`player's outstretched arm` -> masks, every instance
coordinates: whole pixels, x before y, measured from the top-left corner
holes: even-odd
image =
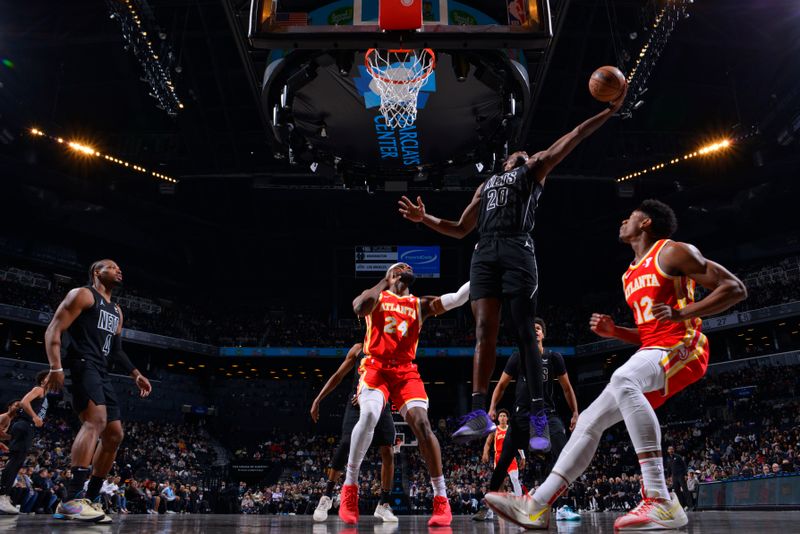
[[[404,196],[398,201],[400,214],[405,218],[413,222],[421,223],[442,234],[459,239],[464,237],[473,231],[477,224],[481,193],[483,188],[483,183],[478,188],[458,221],[445,220],[427,213],[421,197],[417,196],[417,204],[413,203],[408,197]]]
[[[624,102],[628,87],[626,83],[623,93],[617,100],[611,103],[608,108],[580,124],[570,132],[559,139],[547,149],[536,153],[526,161],[526,165],[536,181],[543,184],[545,179],[550,172],[585,139],[598,129],[612,116],[617,112]]]
[[[457,292],[453,293],[449,293],[438,297],[432,296],[421,297],[420,301],[422,316],[421,320],[423,321],[431,316],[437,316],[450,310],[464,305],[469,299],[469,290],[470,284],[467,282],[461,286]]]
[[[327,381],[313,402],[310,412],[312,419],[315,423],[318,421],[319,413],[319,406],[322,400],[328,396],[341,382],[354,366],[357,356],[361,352],[363,345],[360,343],[356,343],[351,348],[343,361],[337,370]]]
[[[639,333],[637,328],[630,328],[617,326],[611,316],[605,314],[593,313],[590,319],[590,329],[596,334],[602,337],[609,338],[615,338],[634,345],[640,345],[641,341]]]
[[[503,372],[492,394],[489,412],[487,413],[492,420],[496,420],[496,413],[497,407],[512,379],[511,375],[505,372]]]
[[[677,309],[662,303],[654,304],[652,310],[655,317],[660,320],[680,321],[717,314],[723,312],[743,300],[747,298],[747,290],[743,282],[724,267],[717,263],[704,258],[698,249],[692,245],[686,243],[672,242],[663,248],[659,255],[658,261],[668,274],[688,276],[700,285],[712,291],[706,297],[699,301],[689,304],[683,308]]]
[[[86,288],[75,288],[70,291],[58,307],[45,332],[45,348],[51,371],[46,378],[44,384],[45,390],[49,392],[57,392],[62,389],[64,381],[64,374],[61,359],[61,340],[63,332],[69,328],[82,311],[94,305],[94,298],[90,290]]]

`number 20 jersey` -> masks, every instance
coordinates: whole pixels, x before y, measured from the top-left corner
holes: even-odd
[[[421,312],[419,298],[412,295],[400,296],[388,291],[382,291],[374,311],[365,317],[366,321],[366,333],[364,343],[364,351],[366,355],[383,362],[399,363],[411,361],[415,358],[421,327]]]
[[[485,181],[481,193],[478,227],[479,234],[483,237],[489,234],[528,234],[533,230],[535,213],[543,188],[540,183],[535,181],[534,177],[525,165],[521,165],[510,171],[495,175]]]
[[[672,276],[663,271],[658,262],[659,253],[671,240],[658,240],[639,262],[629,266],[622,278],[626,301],[633,312],[643,348],[653,348],[672,349],[681,345],[687,348],[706,345],[707,341],[701,331],[702,321],[698,318],[677,322],[656,320],[651,309],[655,303],[663,303],[679,310],[694,301],[695,282],[687,276]]]

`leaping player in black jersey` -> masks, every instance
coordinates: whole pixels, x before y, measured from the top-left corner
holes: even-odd
[[[358,382],[360,377],[360,367],[366,356],[363,352],[363,343],[356,343],[351,348],[338,369],[327,381],[318,395],[313,401],[310,413],[314,422],[318,422],[320,402],[338,386],[351,369],[356,368],[354,381],[345,408],[340,442],[331,459],[328,472],[328,479],[325,493],[320,499],[313,515],[314,522],[324,522],[332,505],[333,490],[346,465],[349,453],[352,432],[359,419],[360,413],[358,406],[354,402],[357,397]],[[381,458],[381,497],[373,515],[387,522],[394,523],[399,521],[390,507],[390,494],[394,473],[394,459],[393,448],[395,437],[395,428],[391,413],[391,403],[387,402],[380,416],[371,446],[379,446]]]
[[[92,264],[89,271],[89,285],[72,289],[58,307],[45,333],[45,343],[50,369],[44,384],[45,390],[53,392],[61,390],[64,384],[64,371],[61,360],[63,335],[68,338],[66,364],[71,373],[70,391],[73,397],[73,405],[82,424],[71,449],[71,469],[73,476],[67,488],[68,501],[60,503],[56,511],[55,518],[102,522],[112,521],[104,513],[101,504],[92,502],[98,497],[104,480],[111,468],[123,436],[119,407],[109,374],[110,360],[115,360],[134,380],[143,398],[149,395],[152,389],[149,380],[136,369],[122,349],[121,338],[123,319],[119,306],[111,302],[111,291],[122,283],[122,271],[113,260],[103,259]],[[77,498],[91,472],[85,499]]]
[[[621,97],[602,112],[583,122],[548,148],[529,157],[526,152],[515,152],[506,159],[502,173],[493,176],[480,185],[458,221],[443,220],[427,213],[420,196],[415,204],[405,196],[401,198],[399,211],[409,221],[422,223],[440,233],[461,239],[477,227],[480,235],[472,258],[470,276],[470,297],[476,324],[476,343],[473,371],[472,411],[462,419],[462,426],[453,435],[454,439],[465,442],[483,437],[495,430],[495,425],[486,413],[486,399],[489,381],[494,369],[502,299],[507,299],[520,353],[520,371],[530,385],[530,448],[535,451],[549,451],[550,443],[546,411],[543,404],[542,358],[538,351],[534,329],[538,275],[533,241],[530,235],[534,226],[534,215],[547,176],[577,145],[604,124],[623,104],[627,91],[627,83]]]

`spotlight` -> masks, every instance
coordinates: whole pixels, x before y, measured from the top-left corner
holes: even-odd
[[[318,162],[312,162],[310,165],[310,169],[314,174],[317,171],[319,164]]]

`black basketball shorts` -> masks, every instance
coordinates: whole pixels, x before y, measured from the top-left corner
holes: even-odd
[[[72,402],[74,411],[79,414],[87,408],[90,400],[96,405],[105,405],[107,414],[107,422],[121,420],[121,414],[116,393],[113,388],[109,374],[105,371],[101,371],[93,364],[83,359],[76,359],[68,364],[69,373],[67,387],[73,398]]]
[[[526,234],[514,234],[510,235],[496,235],[482,236],[476,246],[472,257],[470,273],[470,300],[476,300],[483,298],[497,298],[523,296],[533,299],[538,287],[538,273],[532,238]]]
[[[391,404],[387,402],[376,426],[371,446],[389,446],[394,445],[395,435],[395,428],[391,413]],[[352,405],[348,399],[343,419],[341,439],[342,443],[350,443],[352,431],[358,420],[360,415],[360,411],[358,407]]]

